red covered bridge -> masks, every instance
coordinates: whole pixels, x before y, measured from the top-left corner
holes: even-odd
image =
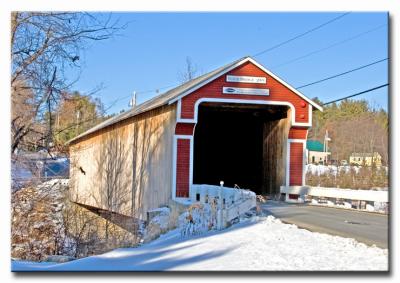
[[[312,124],[312,115],[313,107],[322,111],[321,107],[249,57],[245,57],[181,85],[93,128],[71,141],[71,176],[74,198],[76,202],[131,215],[135,210],[141,214],[148,210],[164,204],[171,199],[189,197],[189,189],[192,184],[210,184],[217,185],[222,181],[229,187],[236,186],[252,190],[259,194],[275,195],[280,193],[280,186],[295,186],[304,185],[305,147],[308,129]],[[108,186],[107,182],[113,182],[123,193],[121,205],[112,208],[99,199]],[[107,162],[115,162],[119,158],[124,158],[120,174],[108,180],[103,177],[107,174]],[[111,158],[103,158],[102,162],[96,162],[100,153],[115,156]],[[108,151],[104,149],[117,140],[118,144]],[[84,176],[80,173],[79,166],[87,172]],[[98,179],[97,184],[89,179]],[[121,155],[118,151],[127,151]],[[125,181],[121,182],[122,175]]]

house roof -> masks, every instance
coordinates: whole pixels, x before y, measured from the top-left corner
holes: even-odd
[[[309,151],[313,151],[324,152],[324,148],[323,144],[319,141],[315,140],[307,140],[306,147]]]
[[[323,110],[321,106],[305,96],[297,90],[289,85],[281,79],[265,68],[250,57],[248,56],[237,60],[191,80],[181,85],[155,97],[139,105],[134,108],[106,120],[92,128],[72,139],[66,143],[70,143],[92,133],[121,121],[137,115],[146,112],[164,105],[170,105],[178,100],[217,78],[235,68],[247,62],[251,62],[272,77],[287,87],[312,105],[312,106],[321,111]]]

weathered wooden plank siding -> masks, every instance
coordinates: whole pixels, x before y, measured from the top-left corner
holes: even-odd
[[[268,122],[264,124],[263,157],[263,193],[271,195],[279,194],[281,185],[285,184],[286,176],[287,139],[290,126],[290,118],[291,112],[289,108],[287,113],[287,117],[282,119]]]
[[[145,219],[148,210],[167,204],[171,197],[172,171],[172,145],[176,119],[176,105],[162,107],[125,120],[87,136],[70,145],[71,165],[70,169],[71,185],[71,199],[76,202],[126,215]]]

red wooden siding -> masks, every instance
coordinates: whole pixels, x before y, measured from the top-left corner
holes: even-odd
[[[204,97],[213,98],[238,99],[275,101],[287,101],[293,104],[296,110],[296,114],[295,121],[301,123],[308,123],[309,103],[297,95],[289,89],[250,62],[248,62],[223,75],[192,93],[182,98],[181,118],[192,119],[194,118],[194,105],[197,100]],[[223,86],[228,87],[259,88],[268,88],[270,93],[269,96],[251,95],[223,94],[222,90]],[[240,76],[244,75],[251,76],[260,76],[267,77],[267,84],[238,83],[234,82],[226,82],[226,74]]]
[[[299,128],[293,127],[289,130],[289,134],[288,138],[291,139],[306,139],[307,137],[308,128]]]
[[[178,135],[193,135],[193,131],[195,124],[191,123],[177,123],[175,130],[175,134]]]
[[[291,142],[290,145],[290,157],[289,178],[289,185],[291,186],[300,185],[298,186],[303,185],[302,183],[303,171],[303,143],[297,142]]]
[[[189,197],[189,191],[190,157],[190,139],[177,139],[177,147],[176,180],[176,197]]]

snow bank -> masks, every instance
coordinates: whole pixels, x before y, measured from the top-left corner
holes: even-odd
[[[352,169],[357,174],[359,173],[361,166],[343,166],[327,165],[323,165],[307,164],[306,167],[306,172],[308,172],[314,175],[329,174],[337,175],[339,171],[340,172],[349,173]]]
[[[167,207],[162,207],[160,208],[154,209],[149,211],[149,213],[157,213],[157,215],[150,220],[150,223],[152,223],[156,224],[160,226],[160,228],[165,230],[168,229],[170,213],[170,209]]]
[[[363,166],[349,166],[351,165],[343,166],[329,165],[325,165],[307,164],[306,167],[306,171],[307,173],[311,173],[313,175],[330,174],[337,175],[338,173],[339,172],[344,173],[348,173],[352,170],[357,174],[359,173],[362,167]],[[388,167],[386,166],[382,166],[381,165],[380,170],[385,170],[386,174],[388,173]]]
[[[166,232],[170,229],[171,223],[171,212],[169,208],[167,207],[163,207],[149,211],[149,215],[151,215],[151,218],[147,226],[141,225],[140,230],[141,230],[144,237],[143,238],[144,242],[148,242],[155,239],[156,238],[161,234]]]
[[[172,230],[151,243],[142,245],[138,248],[117,249],[108,253],[60,264],[38,263],[12,261],[12,271],[142,271],[180,270],[206,271],[215,270],[254,270],[265,271],[269,270],[302,271],[323,270],[327,271],[358,270],[377,270],[384,271],[388,270],[388,251],[374,246],[369,247],[352,239],[307,231],[294,225],[285,224],[271,216],[267,217],[254,217],[244,223],[240,223],[222,231],[213,231],[201,236],[182,238],[179,229]]]
[[[214,230],[217,228],[216,207],[215,205],[205,204],[196,203],[189,207],[190,208],[179,216],[179,227],[182,237],[198,235],[208,232],[210,230]]]

